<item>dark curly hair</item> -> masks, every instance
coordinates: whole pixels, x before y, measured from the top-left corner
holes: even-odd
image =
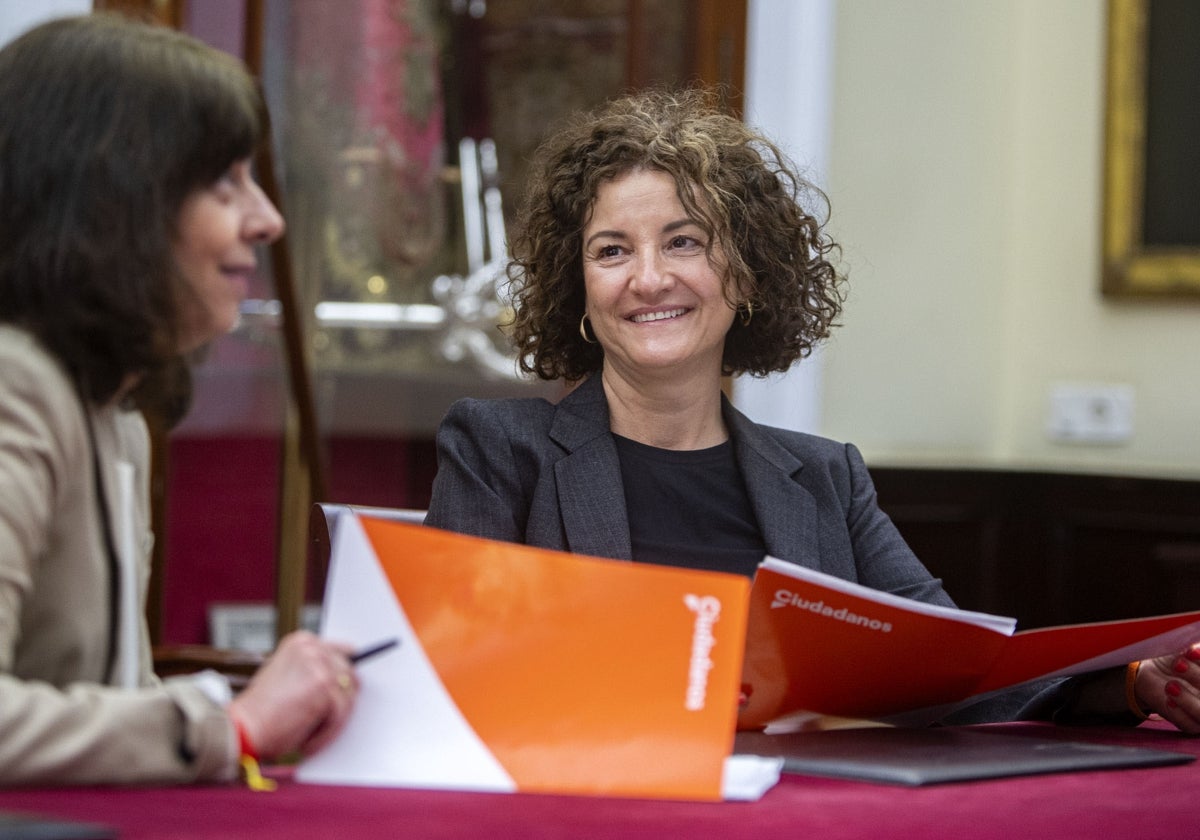
[[[570,120],[539,147],[531,169],[531,177],[510,243],[511,259],[506,269],[515,312],[510,331],[522,370],[547,380],[579,380],[602,369],[604,355],[600,345],[583,341],[578,328],[585,309],[581,239],[600,185],[636,169],[658,170],[673,177],[682,206],[723,250],[729,266],[724,295],[732,308],[747,298],[754,307],[749,326],[736,319],[725,339],[723,373],[762,376],[787,369],[829,335],[844,303],[843,279],[830,261],[839,248],[822,230],[824,222],[804,205],[812,202],[824,216],[829,207],[824,193],[801,177],[774,144],[719,108],[717,92],[698,88],[679,91],[653,90],[626,96]]]
[[[61,361],[85,398],[101,403],[111,399],[129,374],[141,374],[140,401],[162,403],[163,393],[187,388],[178,346],[180,300],[185,291],[173,259],[174,226],[184,200],[193,191],[218,179],[233,162],[250,156],[263,133],[265,112],[254,80],[236,59],[176,31],[107,14],[55,20],[32,29],[0,51],[0,232],[0,320],[27,328]]]

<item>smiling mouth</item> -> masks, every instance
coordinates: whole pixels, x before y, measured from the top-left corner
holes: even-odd
[[[636,323],[643,323],[674,318],[685,314],[688,310],[684,308],[675,309],[655,312],[639,314],[631,316],[630,320]]]

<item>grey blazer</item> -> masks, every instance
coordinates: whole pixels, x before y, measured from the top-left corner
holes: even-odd
[[[539,398],[456,401],[437,431],[438,468],[425,525],[477,536],[614,559],[631,559],[631,543],[617,451],[610,429],[607,402],[600,379],[594,375],[556,404]],[[858,449],[819,437],[755,424],[723,399],[723,413],[768,553],[778,558],[908,598],[952,606],[952,600],[911,551],[889,518],[878,506],[874,486]],[[1060,679],[1027,684],[981,700],[954,713],[945,722],[968,723],[1061,715],[1069,719],[1070,689]]]
[[[631,559],[631,543],[617,452],[610,430],[607,403],[599,377],[592,377],[555,405],[542,399],[462,400],[452,405],[438,433],[438,468],[426,524],[479,536],[616,559]],[[951,600],[912,553],[888,517],[878,508],[874,487],[860,453],[853,445],[755,424],[723,399],[724,416],[768,553],[778,558],[905,597],[951,606]]]

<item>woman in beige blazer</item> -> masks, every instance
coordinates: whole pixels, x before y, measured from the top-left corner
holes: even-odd
[[[250,156],[262,133],[262,104],[253,82],[238,61],[175,31],[100,15],[44,23],[0,51],[0,339],[0,784],[136,784],[233,779],[243,756],[272,756],[315,749],[343,724],[358,688],[344,648],[302,633],[286,638],[245,690],[235,697],[216,674],[161,683],[152,672],[142,611],[152,538],[147,511],[148,436],[139,407],[186,403],[183,357],[233,325],[261,246],[281,236],[284,221],[250,175]]]

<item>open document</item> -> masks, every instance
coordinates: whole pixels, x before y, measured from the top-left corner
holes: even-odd
[[[758,569],[751,596],[744,680],[749,699],[738,717],[741,728],[758,728],[799,712],[855,719],[902,719],[909,724],[921,721],[920,710],[929,710],[928,722],[963,700],[1042,677],[1068,676],[1175,652],[1200,639],[1200,612],[1066,626],[1015,632],[1015,619],[936,606],[897,597],[769,557]]]
[[[487,540],[345,512],[334,527],[321,634],[364,647],[394,637],[401,644],[357,666],[362,689],[351,719],[336,741],[298,767],[297,779],[307,782],[511,792],[541,792],[704,800],[757,797],[778,779],[779,761],[731,756],[739,691],[749,582],[738,576],[600,560]],[[750,791],[734,788],[737,780],[750,780]]]

